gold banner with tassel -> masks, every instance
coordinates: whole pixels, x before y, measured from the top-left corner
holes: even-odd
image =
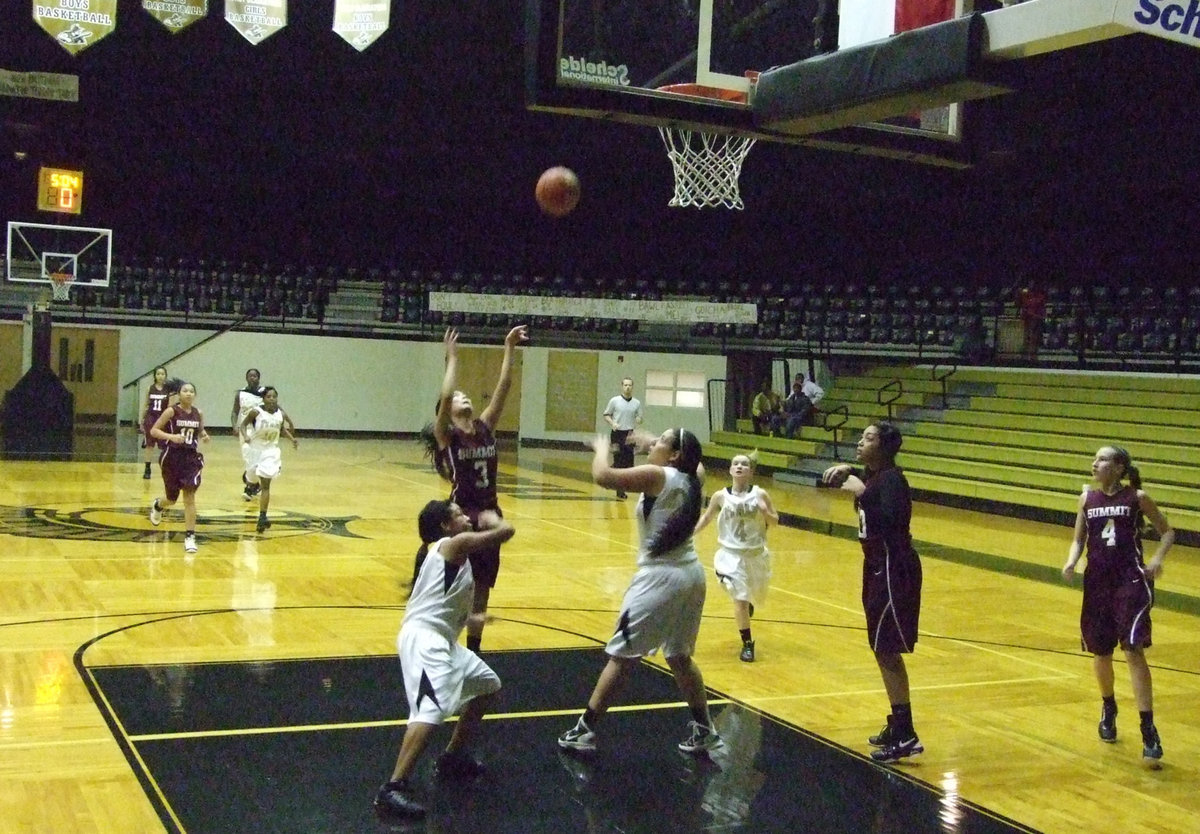
[[[252,44],[256,45],[287,26],[287,0],[225,0],[225,20]]]
[[[377,40],[389,27],[391,0],[335,0],[333,31],[361,53]]]
[[[145,11],[162,24],[173,34],[177,33],[193,23],[207,16],[208,10],[208,0],[142,0],[142,6]]]
[[[97,42],[115,30],[117,21],[117,0],[34,0],[32,7],[34,21],[37,25],[54,38],[56,42],[70,53],[75,54]]]

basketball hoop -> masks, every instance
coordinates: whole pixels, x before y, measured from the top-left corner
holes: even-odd
[[[690,127],[660,125],[659,130],[674,170],[675,190],[669,206],[698,208],[722,206],[740,210],[744,208],[738,183],[743,162],[756,141],[754,137],[731,133],[712,133]],[[747,100],[747,93],[695,84],[676,84],[658,88],[663,92],[744,104]]]
[[[51,285],[53,301],[69,301],[70,289],[74,281],[74,276],[68,273],[60,272],[52,272],[48,276]]]

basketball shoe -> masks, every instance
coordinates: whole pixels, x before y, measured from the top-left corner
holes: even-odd
[[[596,735],[587,725],[581,716],[576,725],[558,737],[558,743],[561,748],[583,752],[594,752],[597,748]]]
[[[689,737],[677,745],[680,751],[691,754],[703,754],[723,746],[723,741],[715,729],[695,721],[689,721],[691,732]]]
[[[385,818],[408,819],[413,820],[423,818],[426,814],[426,809],[415,797],[412,787],[408,778],[387,782],[379,789],[373,802],[373,806],[378,816]]]

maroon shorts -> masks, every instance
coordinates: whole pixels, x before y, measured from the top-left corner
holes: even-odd
[[[199,488],[201,481],[201,471],[203,467],[203,456],[198,452],[175,445],[168,445],[163,451],[160,457],[160,466],[167,500],[172,503],[177,500],[181,491],[193,491]]]
[[[892,654],[912,652],[917,641],[922,581],[922,570],[919,558],[914,555],[910,558],[895,558],[877,561],[864,559],[862,601],[867,623],[868,637],[872,650],[877,653]]]
[[[148,448],[153,447],[161,449],[165,447],[165,441],[154,439],[151,435],[151,430],[155,423],[159,415],[148,411],[142,423],[142,439],[141,448]]]
[[[1111,655],[1118,644],[1125,650],[1133,648],[1147,648],[1152,645],[1150,612],[1153,604],[1153,584],[1139,573],[1105,571],[1089,567],[1084,573],[1084,588],[1081,618],[1081,643],[1084,650],[1095,655]]]
[[[475,583],[484,587],[491,588],[495,586],[500,566],[500,547],[498,546],[472,553],[468,558],[472,568],[472,572]],[[462,507],[463,511],[472,522],[473,527],[478,530],[478,518],[480,513],[487,510],[491,510],[502,516],[501,512],[498,507],[472,508]]]

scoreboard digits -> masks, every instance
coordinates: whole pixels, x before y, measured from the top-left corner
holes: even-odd
[[[84,175],[82,171],[75,171],[42,167],[39,171],[37,210],[78,215],[81,211]]]

